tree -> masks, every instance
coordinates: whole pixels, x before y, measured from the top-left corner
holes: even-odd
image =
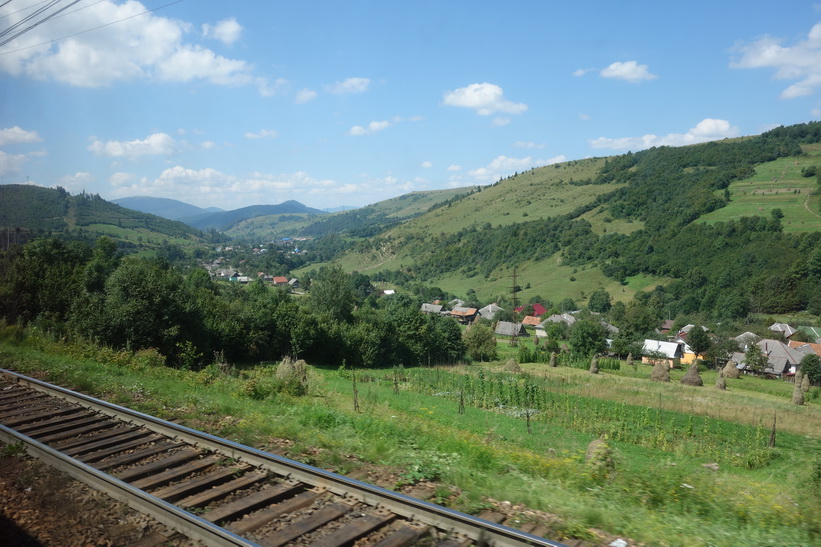
[[[748,349],[744,361],[749,369],[757,373],[762,373],[770,362],[757,345],[751,345]]]
[[[333,320],[346,322],[351,320],[356,299],[351,276],[344,272],[341,266],[335,264],[322,267],[316,277],[311,280],[310,299],[313,309],[320,313],[327,314]]]
[[[164,262],[142,259],[125,259],[108,279],[105,286],[105,296],[101,329],[106,343],[135,350],[156,346],[166,357],[172,355],[185,327],[196,327],[184,318],[184,302],[182,296],[182,278]]]
[[[575,301],[570,298],[565,298],[560,302],[559,307],[560,312],[564,313],[577,310],[578,309]]]
[[[821,357],[815,354],[809,354],[802,359],[800,365],[800,369],[807,378],[808,376],[811,385],[817,386],[821,385]]]
[[[576,322],[571,329],[570,338],[570,343],[574,352],[579,355],[589,356],[606,351],[606,332],[604,327],[597,321],[590,319],[584,319]]]
[[[612,297],[605,289],[599,289],[590,295],[588,302],[588,308],[592,311],[600,313],[607,313],[611,308]]]
[[[496,339],[494,333],[490,328],[477,324],[473,324],[466,329],[463,333],[463,337],[466,349],[468,354],[471,359],[479,361],[488,361],[496,358]]]
[[[687,343],[697,358],[708,351],[712,345],[712,341],[706,331],[699,325],[695,325],[688,334],[687,339]]]

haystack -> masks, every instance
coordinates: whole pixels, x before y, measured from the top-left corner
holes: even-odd
[[[809,392],[811,386],[810,381],[809,375],[804,375],[802,379],[801,386],[802,391],[805,393]]]
[[[598,374],[599,372],[598,360],[598,356],[593,356],[593,357],[590,364],[589,371],[591,374]]]
[[[703,381],[698,371],[698,364],[693,362],[690,366],[686,374],[682,377],[681,382],[682,384],[692,386],[703,386]]]
[[[505,363],[504,370],[509,372],[518,373],[522,372],[522,369],[518,362],[512,358]]]
[[[615,462],[613,450],[609,445],[604,437],[602,437],[592,441],[588,446],[585,456],[585,462],[589,469],[591,478],[598,483],[603,483],[612,477],[615,472]]]
[[[626,361],[626,365],[629,366],[633,366],[634,363],[633,362],[634,360],[632,352],[629,352]]]
[[[804,393],[799,383],[796,383],[793,392],[792,399],[792,403],[800,406],[804,405],[805,400],[804,399]]]
[[[285,357],[277,367],[275,373],[275,377],[280,381],[298,384],[305,390],[307,390],[308,384],[308,367],[306,362],[301,359],[294,361],[289,357]]]
[[[719,375],[716,382],[715,387],[720,390],[726,390],[726,379],[722,376]]]
[[[557,356],[556,352],[551,352],[550,357],[549,366],[552,367],[557,367],[558,365],[557,360]]]
[[[670,382],[669,366],[666,360],[657,360],[653,368],[650,379],[657,382]]]
[[[740,372],[736,365],[735,361],[729,360],[721,372],[721,376],[728,379],[738,379],[740,376]]]

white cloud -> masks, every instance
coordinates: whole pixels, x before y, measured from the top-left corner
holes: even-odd
[[[266,97],[270,97],[284,91],[289,87],[289,83],[287,80],[279,78],[271,82],[267,78],[259,77],[253,78],[253,83],[257,88],[261,96]]]
[[[490,115],[498,112],[510,114],[521,114],[527,110],[528,106],[523,103],[516,103],[505,99],[503,89],[495,84],[485,83],[474,83],[462,88],[447,92],[444,96],[444,105],[470,108],[474,109],[480,115]]]
[[[293,199],[312,206],[333,206],[343,202],[343,197],[360,192],[363,188],[370,195],[380,195],[379,200],[395,195],[396,183],[390,183],[391,188],[386,187],[386,178],[378,182],[359,184],[341,183],[333,180],[315,178],[304,172],[274,174],[255,172],[240,176],[225,173],[212,168],[192,169],[177,165],[161,172],[156,178],[146,177],[139,179],[127,173],[118,173],[110,179],[115,197],[143,195],[176,199],[203,206],[217,205],[226,209],[236,208],[254,204],[271,204]],[[322,205],[314,203],[322,200]]]
[[[305,88],[306,89],[299,90],[296,95],[295,100],[296,104],[303,104],[309,102],[313,100],[317,97],[317,92],[313,90]]]
[[[782,46],[782,40],[768,36],[763,37],[749,43],[740,43],[733,49],[737,55],[730,63],[731,68],[749,69],[754,68],[768,68],[775,69],[774,79],[797,80],[782,91],[781,97],[787,99],[814,94],[821,83],[821,23],[817,23],[811,29],[805,39],[791,46]]]
[[[85,172],[78,172],[72,175],[66,175],[59,178],[59,185],[70,191],[78,191],[86,189],[90,185],[94,183],[96,179],[91,173]]]
[[[370,80],[366,78],[349,78],[343,81],[334,83],[327,88],[330,93],[339,94],[344,94],[361,93],[367,90],[370,84]]]
[[[587,68],[585,69],[578,69],[572,73],[574,75],[572,76],[580,77],[586,75],[587,73],[592,72],[596,70],[595,68]]]
[[[230,18],[218,22],[215,26],[207,24],[202,25],[202,33],[205,38],[213,38],[218,40],[227,45],[232,44],[239,39],[242,32],[242,26],[237,22],[235,18]]]
[[[658,136],[650,133],[640,137],[633,137],[611,138],[601,137],[589,141],[591,148],[603,148],[617,150],[641,150],[657,146],[680,146],[716,140],[738,136],[740,130],[725,120],[706,118],[685,133],[671,133],[665,136]]]
[[[198,79],[221,85],[242,85],[259,83],[252,75],[252,66],[245,61],[225,58],[206,48],[185,42],[184,37],[192,25],[185,22],[148,13],[146,6],[137,1],[119,2],[103,0],[88,5],[79,16],[57,17],[21,36],[5,48],[8,52],[0,57],[0,71],[17,76],[26,76],[39,80],[52,80],[80,87],[97,87],[110,85],[116,82],[137,80],[185,82]],[[228,21],[208,28],[209,35],[224,41],[235,39],[238,30]],[[9,13],[4,23],[10,25],[18,22],[26,13]],[[71,37],[51,42],[62,35]],[[94,32],[82,32],[95,27]]]
[[[205,141],[199,146],[204,150],[210,150],[214,149],[218,146],[215,142],[211,141]]]
[[[462,170],[462,167],[459,165],[453,164],[449,166],[448,166],[447,170],[451,172],[458,172]]]
[[[374,121],[370,122],[367,127],[359,126],[354,126],[350,129],[348,134],[354,136],[358,136],[370,134],[381,131],[391,126],[393,124],[389,121],[385,120],[386,121]]]
[[[425,169],[431,168],[433,167],[433,163],[430,161],[423,161],[421,165],[422,168],[427,168]]]
[[[111,185],[116,187],[125,185],[136,179],[136,175],[131,173],[121,172],[115,172],[110,176],[108,180]]]
[[[521,141],[517,141],[513,143],[513,146],[518,148],[535,149],[541,149],[546,146],[543,144],[531,142]]]
[[[0,175],[5,175],[13,173],[17,173],[22,170],[22,166],[28,158],[25,154],[18,154],[12,155],[0,150]]]
[[[176,142],[172,137],[165,133],[155,133],[142,140],[122,141],[111,141],[103,142],[99,140],[94,140],[88,149],[96,155],[119,158],[124,158],[133,159],[141,156],[150,155],[170,155],[175,153],[178,147]]]
[[[501,155],[491,161],[488,166],[469,171],[469,175],[478,183],[490,183],[495,182],[504,177],[512,175],[516,172],[520,172],[528,170],[532,168],[561,162],[566,160],[565,156],[556,156],[547,160],[541,159],[534,159],[529,156],[522,158],[514,158]]]
[[[37,132],[24,130],[18,126],[4,129],[0,129],[0,146],[11,144],[30,143],[38,142],[42,140]]]
[[[499,127],[501,126],[508,125],[511,121],[511,119],[507,117],[495,117],[492,122],[492,125]]]
[[[600,71],[600,76],[607,78],[611,78],[622,79],[632,83],[636,83],[642,81],[656,79],[656,75],[650,73],[647,65],[640,65],[634,60],[623,62],[615,62]]]
[[[248,132],[245,133],[245,138],[250,139],[277,138],[278,134],[276,130],[263,129],[256,133]]]

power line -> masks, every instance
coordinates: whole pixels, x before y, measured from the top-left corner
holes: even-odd
[[[157,11],[175,4],[182,2],[184,0],[176,0],[166,4],[117,20],[94,27],[75,33],[50,40],[45,42],[5,52],[0,52],[0,56],[14,53],[54,43],[63,40],[90,32],[95,30],[116,24],[133,18]],[[7,44],[10,40],[0,43],[0,47]],[[85,8],[79,8],[78,11]]]
[[[41,0],[41,1],[30,5],[26,7],[10,13],[0,16],[0,19],[4,19],[13,15],[21,12],[26,11],[51,0]],[[8,1],[4,3],[1,7],[2,7],[9,3],[12,0],[8,0]]]
[[[62,0],[50,0],[47,5],[42,7],[38,9],[34,12],[22,18],[21,20],[2,31],[0,31],[0,37],[4,36],[13,31],[29,23],[33,19],[45,12],[50,8],[60,2]]]

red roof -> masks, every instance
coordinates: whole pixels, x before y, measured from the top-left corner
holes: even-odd
[[[289,282],[288,281],[287,277],[281,276],[275,276],[273,279],[273,283],[276,284],[286,284]]]
[[[540,317],[547,312],[546,308],[540,303],[532,303],[533,313],[533,317]],[[526,306],[520,306],[514,309],[518,313],[522,311]]]

